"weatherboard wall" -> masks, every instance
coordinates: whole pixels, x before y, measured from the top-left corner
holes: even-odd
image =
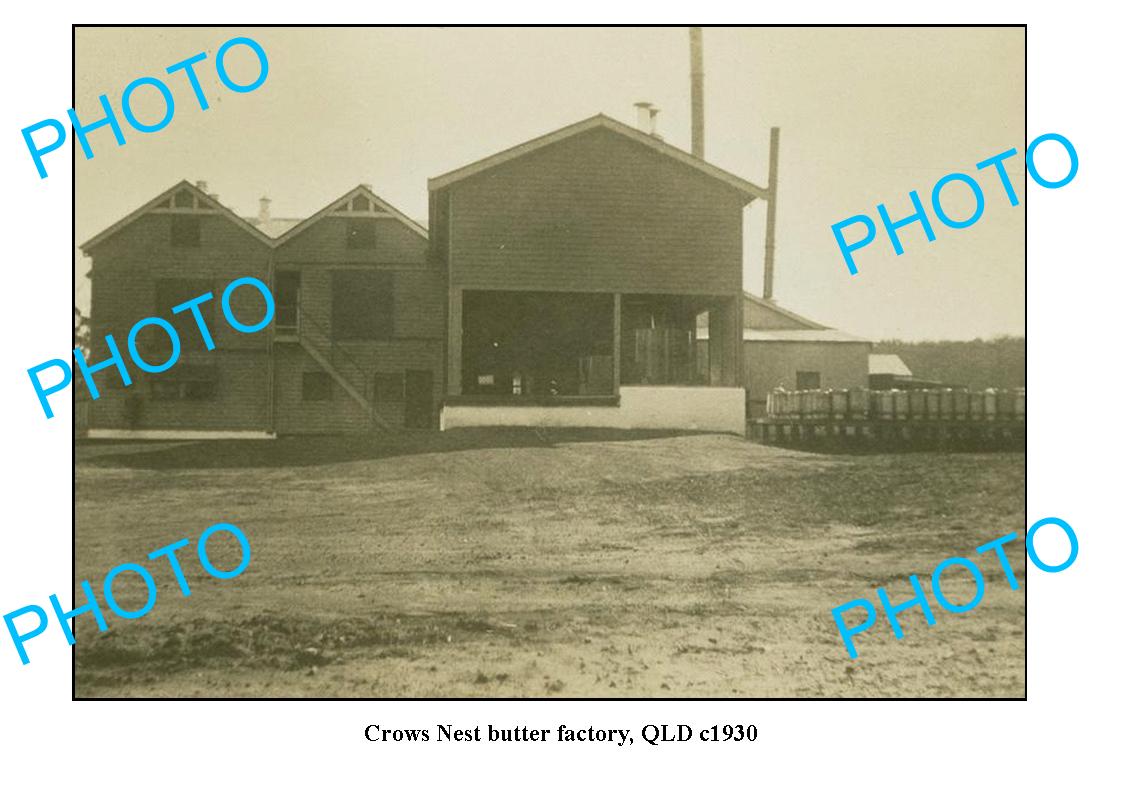
[[[434,223],[447,223],[448,229],[433,230],[441,250],[447,249],[451,284],[466,289],[577,291],[702,294],[741,294],[741,278],[743,198],[731,187],[612,131],[597,129],[578,134],[449,185]]]
[[[97,244],[91,251],[91,365],[109,357],[105,336],[112,333],[135,384],[123,388],[115,368],[93,375],[102,396],[89,407],[91,428],[170,430],[197,429],[230,430],[266,430],[268,423],[268,333],[246,334],[235,331],[227,324],[218,305],[224,287],[241,276],[255,276],[268,284],[270,247],[219,213],[191,214],[200,220],[200,246],[196,247],[171,246],[171,213],[146,213]],[[209,282],[214,296],[209,325],[217,350],[185,350],[176,366],[161,374],[145,374],[131,362],[127,350],[128,333],[136,322],[151,315],[172,318],[171,307],[157,307],[157,281],[161,279],[197,279]],[[162,399],[155,396],[151,383],[156,379],[173,380],[193,364],[215,369],[216,397],[208,400]],[[257,290],[240,287],[232,296],[232,311],[245,323],[252,324],[261,319],[265,304]],[[149,328],[143,335],[159,336],[160,331]],[[75,389],[85,390],[77,373]]]

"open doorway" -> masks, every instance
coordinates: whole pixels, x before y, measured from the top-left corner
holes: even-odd
[[[488,291],[465,291],[463,301],[463,394],[468,395],[510,396],[514,399],[563,396],[610,396],[614,394],[613,329],[613,294]]]

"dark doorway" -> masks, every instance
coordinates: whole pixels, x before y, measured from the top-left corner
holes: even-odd
[[[404,422],[405,428],[430,428],[433,424],[433,377],[431,371],[406,370],[405,375],[405,391]]]

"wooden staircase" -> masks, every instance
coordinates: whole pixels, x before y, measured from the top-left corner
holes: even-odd
[[[301,304],[299,311],[296,338],[300,345],[312,358],[362,409],[373,425],[383,430],[391,430],[391,426],[375,410],[373,402],[373,378],[358,360],[335,342],[326,324],[315,320]]]

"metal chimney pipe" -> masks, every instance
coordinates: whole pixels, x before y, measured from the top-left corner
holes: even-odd
[[[266,196],[262,196],[259,200],[259,212],[258,217],[259,223],[264,224],[270,221],[270,209],[271,199]]]
[[[779,127],[772,127],[770,137],[768,199],[765,236],[764,275],[763,299],[771,300],[773,296],[775,233],[778,172]]]
[[[692,26],[689,30],[691,68],[691,117],[692,121],[691,136],[691,151],[694,156],[703,159],[704,155],[704,87],[702,39],[702,28]]]
[[[636,127],[642,132],[650,134],[652,131],[652,103],[648,102],[635,102],[634,105],[636,109]]]

